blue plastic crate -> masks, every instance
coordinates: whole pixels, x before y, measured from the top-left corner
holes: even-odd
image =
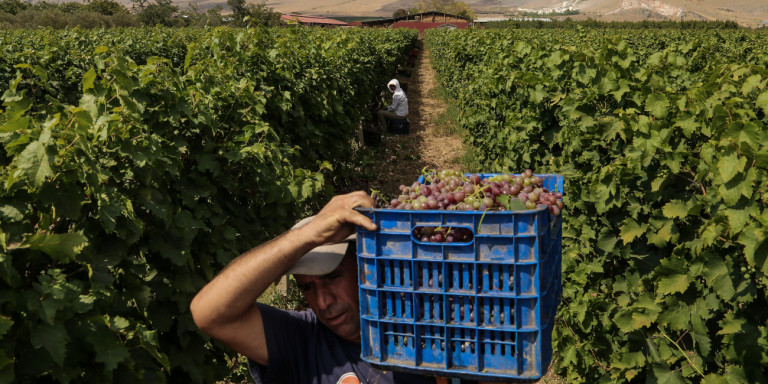
[[[402,119],[394,120],[394,119],[389,121],[389,132],[393,134],[400,134],[405,135],[409,134],[410,124],[409,119]]]
[[[552,356],[551,335],[561,291],[561,261],[562,217],[551,215],[546,207],[523,211],[448,211],[432,210],[418,211],[387,209],[358,209],[379,226],[377,232],[358,228],[357,246],[363,359],[384,369],[406,371],[432,375],[481,379],[537,379],[546,373]],[[413,237],[413,229],[421,226],[461,226],[471,230],[474,238],[464,243],[425,243]],[[563,179],[561,175],[537,175],[543,177],[546,189],[562,191]]]

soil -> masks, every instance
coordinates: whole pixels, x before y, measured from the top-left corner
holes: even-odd
[[[446,108],[445,102],[436,96],[438,84],[431,62],[429,51],[424,49],[421,38],[418,42],[419,53],[413,66],[403,68],[411,75],[396,77],[402,84],[408,98],[410,129],[408,134],[395,134],[383,132],[380,145],[362,147],[363,164],[360,169],[360,180],[357,180],[355,187],[369,192],[373,190],[379,191],[386,196],[393,197],[400,193],[398,187],[402,184],[409,185],[418,179],[424,169],[461,169],[458,160],[464,152],[464,144],[460,135],[449,133],[449,129],[436,123],[438,117]]]

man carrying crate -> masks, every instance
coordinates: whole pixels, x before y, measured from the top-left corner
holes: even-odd
[[[355,225],[374,231],[377,226],[368,218],[353,209],[357,207],[374,207],[374,201],[364,191],[334,197],[316,216],[301,221],[293,229],[262,245],[246,252],[234,260],[196,295],[190,306],[195,323],[205,332],[248,358],[250,371],[256,383],[318,383],[322,384],[359,383],[379,384],[424,383],[451,383],[443,379],[382,371],[371,366],[360,357],[361,347],[360,321],[356,255],[354,243]],[[255,302],[274,280],[287,273],[293,273],[312,311],[285,311]]]
[[[418,376],[399,376],[373,368],[360,358],[360,327],[356,261],[354,247],[349,244],[357,224],[373,231],[376,226],[365,216],[352,209],[356,207],[373,207],[373,201],[364,191],[335,197],[311,220],[305,220],[290,231],[238,257],[197,294],[190,307],[195,322],[202,330],[248,358],[252,377],[259,383],[295,383],[312,382],[333,384],[342,383],[423,383],[426,378]],[[255,301],[271,284],[285,273],[293,273],[312,310],[303,312],[284,311],[260,304]]]

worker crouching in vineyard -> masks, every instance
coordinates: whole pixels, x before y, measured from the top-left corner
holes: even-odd
[[[355,226],[359,225],[368,230],[375,230],[376,226],[369,218],[354,210],[355,207],[374,207],[374,201],[364,191],[334,197],[316,216],[302,220],[291,230],[274,239],[239,256],[197,294],[190,306],[195,323],[205,332],[248,358],[251,375],[257,383],[318,383],[322,384],[357,383],[379,384],[426,383],[452,383],[445,379],[381,371],[361,359],[361,335],[355,239]],[[257,298],[276,280],[288,272],[294,274],[299,287],[312,310],[298,312],[281,310],[256,302]]]
[[[381,109],[377,111],[379,126],[382,132],[386,131],[388,120],[401,120],[405,119],[409,112],[408,107],[408,101],[407,97],[402,89],[398,80],[392,79],[388,84],[388,88],[393,94],[391,104],[385,109]]]

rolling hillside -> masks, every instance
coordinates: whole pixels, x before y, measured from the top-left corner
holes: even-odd
[[[556,11],[570,8],[579,10],[582,14],[574,18],[591,18],[601,20],[625,20],[629,21],[652,20],[732,20],[751,27],[759,26],[762,21],[768,21],[768,0],[564,0],[465,0],[479,15],[492,14],[500,15],[520,10]],[[295,12],[323,16],[372,16],[389,17],[396,9],[412,7],[416,0],[267,0],[266,4],[281,12]],[[202,0],[197,3],[204,9],[220,4],[226,7],[226,0]],[[189,1],[183,0],[177,3],[184,7]],[[130,0],[121,0],[130,6]]]

